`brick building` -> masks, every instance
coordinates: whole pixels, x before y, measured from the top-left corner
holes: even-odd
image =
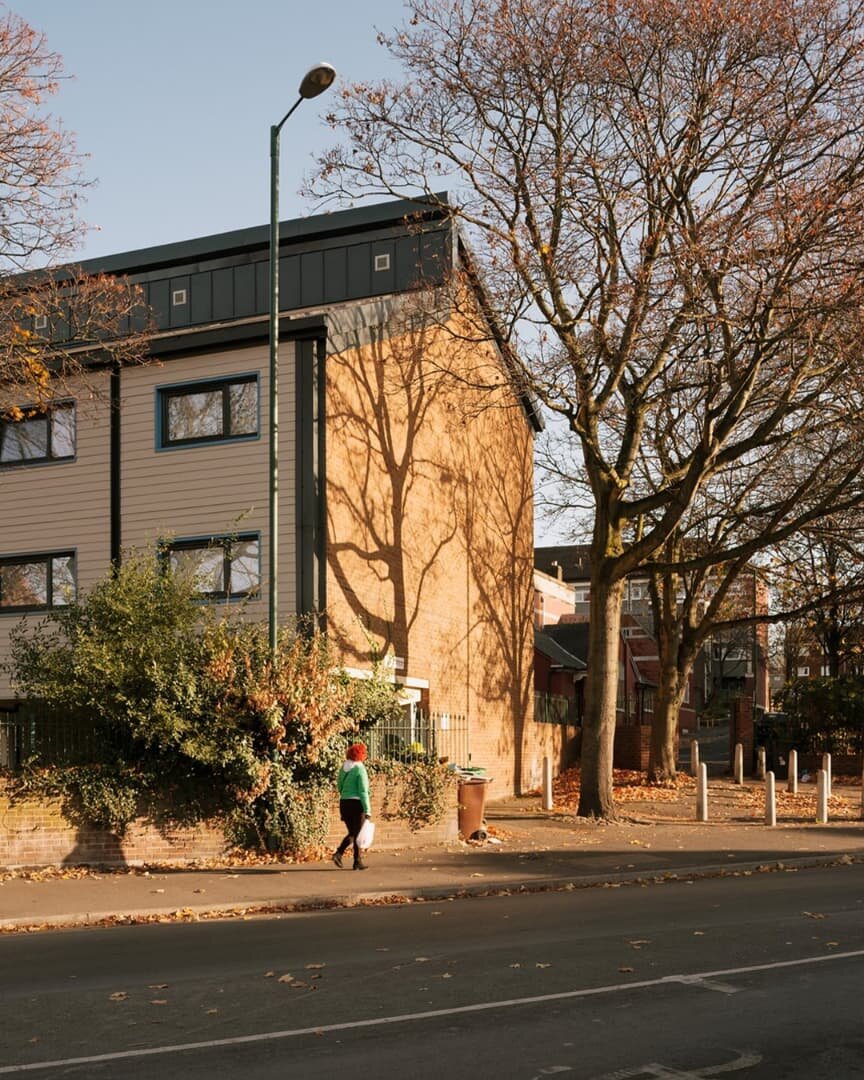
[[[504,359],[490,343],[466,345],[457,313],[427,316],[428,297],[466,253],[447,215],[424,204],[393,202],[288,222],[281,227],[279,621],[312,611],[324,620],[342,663],[358,676],[369,670],[374,647],[403,689],[408,724],[417,709],[435,717],[443,730],[461,724],[465,730],[464,763],[485,766],[501,794],[537,784],[543,755],[560,749],[561,732],[532,720],[533,439],[541,424],[533,403],[513,390]],[[167,546],[172,561],[195,567],[207,582],[203,596],[213,604],[242,604],[246,617],[266,621],[268,551],[268,229],[255,228],[115,256],[85,264],[85,271],[124,275],[142,286],[156,324],[149,344],[155,364],[91,372],[100,396],[73,395],[27,421],[0,417],[0,660],[7,652],[9,631],[21,618],[36,619],[92,586],[126,550]],[[497,392],[471,391],[460,376],[470,368],[473,386],[485,367]],[[2,675],[0,707],[15,708],[14,690]]]

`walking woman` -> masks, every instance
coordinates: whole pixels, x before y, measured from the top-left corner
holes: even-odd
[[[366,864],[362,861],[361,852],[357,842],[357,837],[365,820],[371,815],[368,774],[363,762],[367,756],[366,746],[360,742],[350,746],[346,753],[346,759],[339,774],[337,782],[340,799],[340,818],[345,823],[347,834],[332,857],[337,867],[342,868],[344,855],[353,841],[353,869],[358,870],[366,869]]]

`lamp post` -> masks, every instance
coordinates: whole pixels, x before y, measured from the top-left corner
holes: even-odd
[[[270,296],[269,319],[269,433],[270,451],[269,474],[269,645],[272,654],[276,653],[278,632],[278,556],[279,534],[278,493],[278,355],[279,333],[279,137],[283,126],[303,100],[314,98],[328,89],[335,79],[335,69],[327,63],[320,63],[309,70],[304,76],[299,88],[298,99],[278,123],[270,127]]]

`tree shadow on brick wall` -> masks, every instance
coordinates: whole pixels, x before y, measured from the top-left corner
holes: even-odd
[[[441,555],[459,533],[454,502],[448,487],[446,455],[437,453],[432,414],[442,406],[443,380],[427,364],[430,327],[405,325],[396,336],[386,337],[382,328],[388,314],[382,307],[381,324],[343,336],[343,347],[327,360],[328,458],[327,503],[328,565],[353,616],[386,654],[391,651],[403,659],[405,672],[410,671],[411,637],[431,578],[440,568]],[[356,628],[328,619],[329,633],[343,657],[368,662],[369,646],[359,639]],[[431,501],[430,488],[439,492]]]
[[[472,633],[472,678],[477,679],[480,692],[488,702],[499,701],[512,722],[502,724],[499,734],[499,753],[513,759],[513,791],[522,791],[527,720],[530,714],[533,689],[533,469],[532,443],[519,407],[500,404],[486,413],[486,422],[496,427],[498,444],[507,450],[495,453],[496,440],[467,448],[472,458],[471,479],[466,486],[466,508],[461,517],[472,580],[476,595]]]
[[[120,838],[115,834],[86,825],[78,825],[76,829],[74,846],[62,860],[62,865],[70,867],[79,866],[100,866],[123,867],[128,864]]]

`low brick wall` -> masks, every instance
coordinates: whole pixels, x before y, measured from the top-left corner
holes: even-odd
[[[648,771],[650,753],[651,725],[618,725],[615,730],[613,754],[613,764],[614,768],[644,772]],[[680,738],[676,733],[675,742],[675,754],[677,760]]]
[[[106,831],[73,825],[63,814],[59,800],[23,801],[12,805],[0,786],[0,868],[70,865],[138,865],[144,863],[180,863],[221,858],[226,852],[226,841],[218,823],[203,823],[195,827],[162,829],[143,820],[135,821],[122,839]],[[401,848],[419,844],[435,844],[454,839],[458,833],[456,795],[453,788],[445,816],[439,824],[413,832],[404,821],[384,819],[376,815],[376,849]],[[338,819],[338,804],[334,799],[328,843],[335,847],[344,834]]]
[[[860,777],[862,773],[862,754],[832,754],[831,761],[831,768],[832,776]],[[818,753],[798,753],[798,766],[799,772],[805,769],[814,774],[822,765],[822,755]]]

